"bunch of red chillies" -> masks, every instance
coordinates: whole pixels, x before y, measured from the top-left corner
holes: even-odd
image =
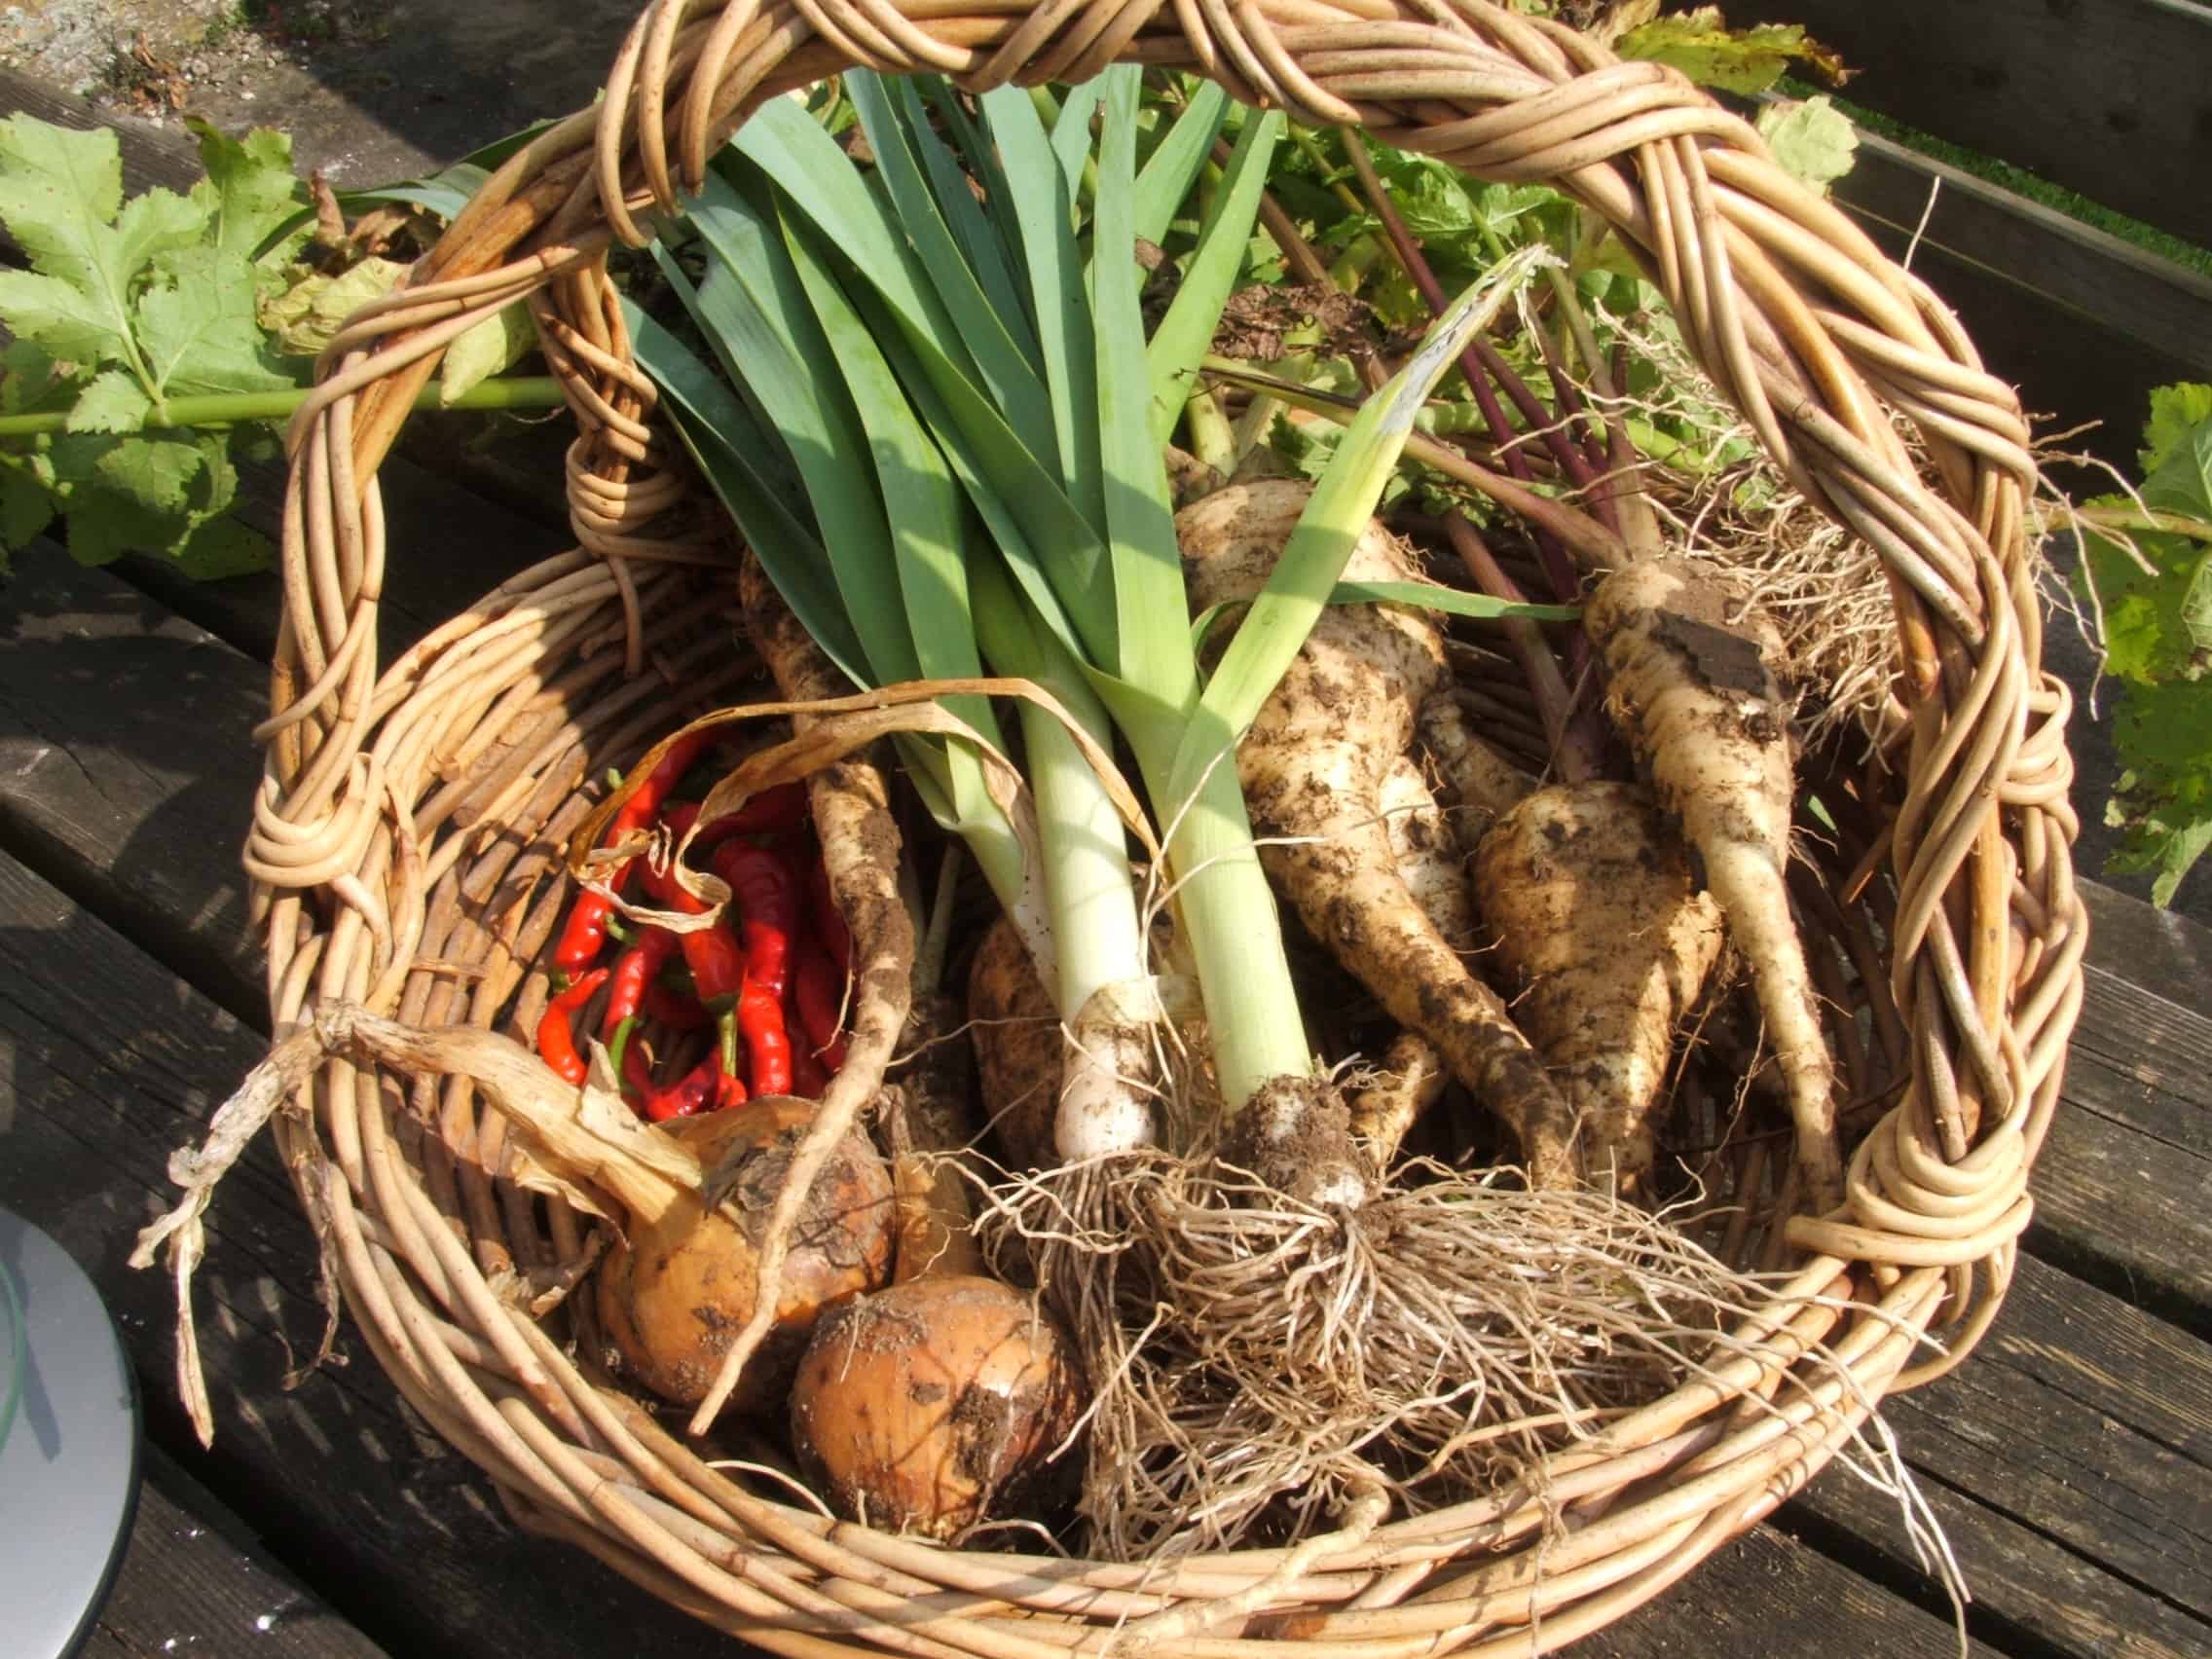
[[[608,990],[599,1029],[625,1099],[647,1120],[660,1121],[726,1108],[756,1094],[819,1095],[843,1062],[842,1006],[851,943],[812,839],[803,787],[793,782],[764,791],[735,812],[700,826],[698,800],[674,798],[705,754],[714,734],[702,733],[675,742],[616,813],[604,843],[612,847],[633,831],[664,827],[679,841],[685,832],[732,893],[722,915],[712,927],[683,931],[645,925],[624,940],[611,965],[601,964],[618,925],[610,899],[594,892],[579,894],[554,949],[555,990],[535,1033],[539,1055],[567,1083],[581,1085],[587,1074],[574,1023],[603,987]],[[695,1066],[674,1083],[655,1080],[653,1059],[638,1033],[648,1020],[678,1034],[715,1027],[717,1040]],[[643,859],[629,859],[607,872],[606,887],[623,894],[635,873],[653,906],[686,915],[702,915],[710,906],[682,890],[672,869],[656,871]]]

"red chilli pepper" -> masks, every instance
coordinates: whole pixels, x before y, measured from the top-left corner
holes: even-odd
[[[719,1051],[710,1051],[686,1076],[665,1088],[655,1087],[641,1051],[631,1050],[624,1059],[624,1076],[635,1108],[650,1121],[664,1122],[742,1103],[746,1097],[743,1082],[723,1070]]]
[[[712,867],[730,888],[741,917],[740,932],[746,948],[746,977],[762,987],[780,1005],[790,976],[790,948],[799,923],[800,903],[798,874],[783,857],[768,847],[750,842],[730,842],[717,849]]]
[[[826,866],[818,856],[810,862],[808,869],[809,910],[814,932],[840,972],[849,974],[851,967],[851,942],[849,929],[835,903]]]
[[[640,1014],[646,996],[669,960],[679,952],[679,937],[664,928],[652,927],[645,929],[639,942],[626,949],[618,958],[613,970],[613,986],[602,1023],[602,1036],[611,1036],[620,1023]]]
[[[807,1042],[827,1071],[833,1076],[844,1064],[845,1047],[839,1028],[844,977],[829,954],[809,943],[801,947],[795,966],[793,987],[795,1000]]]
[[[713,734],[703,731],[678,741],[618,810],[603,844],[614,845],[630,830],[650,825],[670,792],[703,751]],[[587,892],[579,896],[555,950],[555,967],[561,972],[574,976],[590,966],[604,948],[611,902],[603,895]],[[630,876],[630,862],[609,872],[606,880],[610,889],[620,893]]]
[[[712,1022],[712,1016],[697,1000],[657,982],[645,987],[641,1010],[646,1016],[659,1021],[671,1029],[680,1032],[701,1029]]]
[[[793,1046],[787,1031],[781,997],[748,976],[736,1009],[736,1025],[746,1049],[748,1074],[753,1094],[788,1094],[793,1091]]]
[[[536,1028],[536,1047],[541,1057],[555,1073],[571,1086],[579,1086],[585,1081],[589,1068],[576,1048],[571,1016],[585,1005],[609,977],[609,970],[602,968],[585,975],[549,1003]]]
[[[719,1011],[733,1004],[743,984],[745,955],[734,934],[718,924],[715,928],[687,931],[679,936],[682,955],[692,975],[697,997],[709,1009]],[[685,914],[702,914],[709,906],[679,886],[672,871],[654,871],[648,865],[644,877],[647,894],[664,907]]]
[[[829,1075],[820,1061],[802,1045],[794,1047],[792,1057],[793,1082],[790,1092],[802,1099],[819,1099],[826,1090],[829,1083]]]
[[[737,810],[698,826],[691,847],[704,852],[743,835],[773,835],[798,828],[807,822],[807,801],[802,785],[787,784],[774,787],[752,797]],[[681,802],[667,808],[660,819],[679,839],[698,823],[700,803]]]
[[[804,786],[796,781],[774,786],[749,798],[741,808],[710,825],[708,832],[722,836],[744,833],[768,833],[796,828],[808,821],[808,799]]]
[[[555,950],[554,965],[559,972],[571,977],[586,970],[604,950],[608,936],[608,922],[612,910],[611,901],[605,895],[587,891],[578,895]],[[608,884],[616,893],[622,890],[629,875],[627,864],[608,876]]]

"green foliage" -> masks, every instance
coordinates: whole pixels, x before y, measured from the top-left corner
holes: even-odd
[[[1736,31],[1726,26],[1718,7],[1707,6],[1692,11],[1655,18],[1625,33],[1614,45],[1622,57],[1654,60],[1670,64],[1700,85],[1748,96],[1771,89],[1797,62],[1805,62],[1835,79],[1843,73],[1840,61],[1797,24],[1761,24]]]
[[[270,349],[256,316],[258,304],[283,284],[285,266],[308,233],[296,215],[301,190],[292,172],[288,138],[265,129],[236,140],[195,122],[205,175],[186,196],[157,188],[125,203],[118,142],[110,129],[68,130],[21,115],[0,124],[0,217],[26,256],[29,270],[0,273],[0,317],[16,340],[0,364],[0,413],[66,412],[65,430],[0,446],[0,571],[10,552],[63,517],[70,550],[83,564],[102,564],[128,551],[165,551],[196,575],[214,576],[267,564],[265,538],[225,516],[238,489],[229,434],[165,429],[172,399],[290,389],[298,382]]]
[[[2212,843],[2212,386],[2184,384],[2155,390],[2140,460],[2145,475],[2139,501],[2156,518],[2145,520],[2127,497],[2105,497],[2089,505],[2123,522],[2133,552],[2109,535],[2084,537],[2084,570],[2103,610],[2107,671],[2123,684],[2115,719],[2115,744],[2124,770],[2106,811],[2107,822],[2126,832],[2112,868],[2153,875],[2153,901],[2167,905],[2190,868]],[[2192,531],[2156,527],[2177,521],[2194,525]]]
[[[1824,93],[1799,102],[1776,102],[1761,111],[1756,125],[1778,163],[1786,170],[1825,195],[1834,181],[1850,171],[1855,162],[1859,135],[1849,119]]]

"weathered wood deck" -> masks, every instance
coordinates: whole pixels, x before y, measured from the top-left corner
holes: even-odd
[[[278,597],[273,578],[193,590],[153,566],[86,572],[43,545],[0,593],[0,1200],[52,1233],[91,1272],[118,1317],[148,1408],[149,1478],[123,1575],[87,1651],[92,1654],[443,1655],[498,1651],[729,1654],[731,1644],[570,1550],[516,1531],[481,1476],[415,1420],[365,1352],[284,1385],[320,1332],[311,1234],[266,1142],[220,1193],[197,1295],[220,1437],[203,1454],[174,1403],[169,1282],[124,1267],[136,1229],[171,1199],[164,1163],[264,1051],[264,1003],[237,855],[259,758],[246,734],[262,711]],[[2093,889],[2089,991],[2061,1113],[2034,1183],[2039,1211],[2009,1301],[1983,1351],[1956,1377],[1893,1404],[1886,1414],[1973,1591],[1965,1621],[1972,1652],[2022,1656],[2212,1654],[2212,932]],[[1940,1654],[1957,1649],[1951,1607],[1907,1542],[1895,1503],[1839,1466],[1661,1601],[1580,1650],[1598,1654]],[[395,549],[385,611],[387,653],[531,557],[564,544],[561,531],[424,465],[422,449],[383,473]],[[271,516],[274,477],[260,477],[248,511]]]

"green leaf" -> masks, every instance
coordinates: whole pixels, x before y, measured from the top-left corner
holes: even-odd
[[[205,458],[196,443],[181,434],[162,434],[123,438],[101,452],[94,464],[94,475],[109,490],[152,515],[187,514],[191,508],[193,485],[205,470]]]
[[[205,179],[192,190],[193,200],[213,223],[213,243],[221,258],[259,268],[257,280],[265,285],[278,280],[278,271],[310,235],[310,223],[299,219],[298,209],[305,199],[305,191],[294,173],[290,136],[274,129],[254,129],[241,139],[231,137],[201,120],[186,123],[197,137]]]
[[[210,225],[210,210],[196,186],[193,198],[180,197],[165,189],[153,189],[126,203],[117,221],[112,258],[116,269],[132,276],[149,267],[157,271],[173,255],[201,245]]]
[[[256,313],[256,283],[253,268],[205,245],[176,255],[166,263],[167,283],[149,289],[138,301],[136,321],[146,363],[163,397],[187,396],[283,389],[297,383],[273,368]]]
[[[1052,403],[1061,483],[1090,525],[1103,532],[1104,520],[1098,458],[1094,348],[1081,249],[1074,235],[1072,190],[1030,98],[1019,89],[1007,85],[984,94],[979,103],[1008,184],[1008,200],[1030,283],[1030,313],[1036,319],[1047,387]]]
[[[1079,196],[1082,178],[1092,148],[1091,127],[1106,89],[1106,77],[1100,76],[1070,89],[1051,126],[1051,143],[1063,167],[1072,201]],[[1033,97],[1041,94],[1040,89],[1032,93]]]
[[[510,368],[536,347],[535,324],[526,304],[518,300],[461,335],[449,349],[441,366],[441,404],[449,405],[478,384]]]
[[[1717,6],[1705,6],[1689,12],[1660,17],[1625,34],[1614,46],[1619,56],[1667,62],[1699,85],[1748,95],[1767,91],[1797,61],[1807,61],[1833,74],[1840,66],[1834,55],[1812,39],[1800,24],[1760,24],[1739,31],[1728,29]]]
[[[1834,180],[1848,174],[1855,163],[1859,134],[1848,118],[1835,108],[1827,96],[1823,93],[1800,102],[1774,103],[1761,111],[1756,126],[1782,168],[1825,195]]]
[[[116,133],[104,127],[81,131],[56,127],[26,115],[0,122],[0,217],[33,268],[83,288],[90,288],[113,240],[110,229],[123,202],[120,151]]]
[[[822,546],[794,509],[804,509],[803,496],[793,502],[756,466],[754,460],[767,448],[749,412],[727,385],[664,327],[624,297],[624,314],[638,359],[659,387],[680,437],[758,557],[769,577],[808,632],[855,684],[867,684],[865,660],[845,616]]]
[[[1200,83],[1180,115],[1143,166],[1136,179],[1132,216],[1136,238],[1157,244],[1162,242],[1176,214],[1194,187],[1208,158],[1231,103],[1227,92],[1214,82]]]
[[[885,85],[874,75],[859,70],[845,77],[847,88],[875,155],[878,176],[886,182],[902,227],[917,252],[922,267],[978,370],[981,382],[1013,427],[1041,461],[1050,464],[1057,454],[1051,402],[1035,365],[1009,330],[1007,314],[993,303],[968,262],[930,191],[910,142],[911,134],[896,117]],[[1012,314],[1017,322],[1022,314],[1017,306]]]
[[[711,178],[689,214],[715,258],[694,295],[680,287],[730,376],[744,378],[790,447],[814,512],[846,614],[860,643],[871,684],[914,679],[919,668],[903,619],[883,601],[898,590],[897,566],[881,495],[851,472],[858,458],[866,453],[866,435],[829,342],[812,311],[780,224],[723,179]],[[679,280],[672,260],[662,259],[664,275]]]
[[[1405,605],[1475,620],[1524,619],[1548,622],[1577,622],[1583,614],[1579,607],[1508,602],[1459,589],[1424,583],[1339,581],[1323,602],[1330,607],[1376,604]],[[1215,625],[1225,614],[1244,608],[1247,601],[1223,601],[1209,607],[1194,619],[1191,635],[1195,651],[1200,648]]]
[[[57,476],[67,483],[67,539],[72,556],[85,565],[104,564],[125,553],[175,554],[220,501],[226,501],[236,483],[225,457],[222,477],[209,470],[207,448],[222,456],[223,440],[214,434],[149,433],[135,436],[73,435],[55,439],[52,451]]]
[[[871,459],[889,526],[897,582],[919,673],[930,678],[974,677],[981,671],[972,633],[964,553],[966,527],[963,497],[942,458],[916,417],[891,365],[808,239],[786,221],[786,238],[799,277],[866,434],[865,450],[848,452],[848,464],[865,453]],[[972,706],[962,718],[980,717],[992,730],[987,709]]]
[[[13,465],[0,464],[0,551],[24,548],[46,529],[55,516],[55,504],[52,494],[29,473]],[[0,572],[5,572],[6,563],[0,560]]]
[[[2154,388],[2150,395],[2150,413],[2143,433],[2144,448],[2138,454],[2139,467],[2146,476],[2157,471],[2198,426],[2212,420],[2212,384],[2181,383]]]
[[[1165,706],[1183,705],[1196,688],[1196,665],[1181,626],[1187,608],[1169,489],[1150,416],[1152,376],[1148,367],[1133,241],[1134,139],[1141,72],[1125,64],[1106,72],[1106,116],[1097,158],[1099,181],[1095,205],[1092,275],[1101,466],[1117,622],[1117,655],[1096,659],[1122,680]]]
[[[2169,444],[2156,468],[2150,471],[2140,491],[2145,504],[2154,510],[2212,521],[2212,418],[2206,418]]]
[[[1035,433],[1025,442],[982,387],[973,361],[884,203],[864,185],[848,158],[789,100],[772,100],[741,131],[724,166],[755,188],[772,179],[780,194],[792,180],[804,188],[780,198],[806,217],[858,279],[852,296],[888,353],[911,356],[913,374],[902,363],[902,379],[975,504],[1004,545],[1051,550],[1049,568],[1010,550],[1028,596],[1047,619],[1080,633],[1095,654],[1112,649],[1114,620],[1100,537],[1030,445],[1041,440],[1050,454],[1051,433]],[[998,535],[1011,524],[1018,534]]]
[[[1005,239],[1012,229],[1006,223],[1003,197],[999,214],[986,214],[953,154],[932,129],[915,77],[899,77],[889,85],[898,102],[901,129],[912,142],[928,173],[932,191],[959,241],[964,260],[983,289],[991,311],[1013,338],[1020,352],[1034,363],[1038,356],[1038,346],[1017,253]],[[944,104],[957,109],[957,100],[948,97]]]
[[[102,300],[59,277],[22,271],[0,271],[0,318],[20,339],[37,342],[57,358],[92,365],[122,357],[128,347],[127,319],[120,319]]]
[[[2107,672],[2137,684],[2203,678],[2212,667],[2212,543],[2175,534],[2137,531],[2130,539],[2149,571],[2111,538],[2094,535],[2084,536],[2084,555],[2104,617]],[[2141,499],[2150,509],[2200,519],[2212,518],[2212,414],[2184,432],[2146,433],[2164,457],[2140,489]],[[2186,399],[2168,398],[2163,411],[2169,419],[2187,406]],[[2124,498],[2105,498],[2094,504],[2131,510]]]
[[[1581,619],[1581,608],[1572,606],[1508,602],[1452,587],[1413,582],[1338,582],[1326,601],[1331,605],[1367,604],[1401,604],[1475,620],[1524,619],[1546,622],[1573,622]]]
[[[110,369],[96,376],[83,391],[69,413],[66,429],[72,432],[130,433],[141,430],[154,405],[133,375],[124,369]]]
[[[2114,871],[2152,874],[2154,903],[2170,904],[2184,876],[2212,843],[2212,680],[2128,686],[2115,721],[2115,745],[2128,766],[2107,810],[2107,823],[2125,831],[2122,843],[2110,862]]]
[[[756,110],[731,142],[730,155],[751,163],[756,174],[787,194],[848,262],[866,277],[898,313],[902,325],[933,341],[957,370],[980,386],[982,380],[898,221],[835,142],[788,98],[776,98]],[[743,178],[743,169],[732,166],[731,177]]]
[[[0,350],[0,411],[9,414],[42,413],[68,408],[80,391],[84,376],[71,365],[59,363],[45,347],[28,339],[16,339]]]
[[[223,513],[197,526],[173,551],[180,569],[192,579],[205,581],[251,573],[271,568],[275,549],[267,536],[234,517]]]
[[[0,313],[18,334],[40,340],[57,353],[87,363],[130,357],[130,296],[150,260],[194,241],[205,231],[206,209],[166,190],[153,190],[123,207],[119,150],[114,132],[102,129],[79,133],[21,116],[0,124],[0,216],[44,282],[16,272],[0,287]]]
[[[2106,810],[2107,822],[2125,833],[2110,864],[2113,870],[2152,874],[2154,902],[2168,905],[2184,876],[2212,842],[2212,543],[2178,534],[2137,531],[2132,536],[2137,561],[2110,537],[2083,535],[2083,566],[2095,584],[2105,622],[2106,669],[2123,682],[2114,720],[2114,747],[2125,770]],[[2182,384],[2154,392],[2142,458],[2149,472],[2139,494],[2149,509],[2201,520],[2212,518],[2212,388]],[[2091,504],[2131,515],[2134,502],[2113,496]]]
[[[1246,122],[1173,301],[1145,348],[1149,382],[1149,428],[1155,448],[1166,442],[1189,396],[1194,372],[1210,344],[1236,278],[1258,211],[1273,149],[1285,123],[1280,112],[1270,112]]]

